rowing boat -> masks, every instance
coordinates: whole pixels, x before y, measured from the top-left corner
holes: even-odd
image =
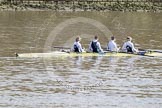
[[[104,53],[85,53],[87,52],[83,53],[79,53],[69,52],[71,53],[67,52],[55,51],[54,52],[44,53],[22,53],[20,54],[16,53],[16,57],[21,57],[30,58],[34,57],[32,58],[41,57],[70,57],[81,56],[85,57],[92,56],[105,56],[107,57],[112,56],[127,57],[138,56],[142,56],[157,57],[162,57],[162,53],[154,52],[148,52],[143,55],[144,54],[140,55],[142,54],[137,54],[121,53],[114,53],[110,52]]]

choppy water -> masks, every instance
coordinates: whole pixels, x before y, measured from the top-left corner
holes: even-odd
[[[162,42],[162,19],[161,21],[162,15],[159,13],[129,13],[107,12],[99,13],[101,12],[63,12],[59,13],[55,12],[0,12],[0,41],[1,45],[0,52],[0,105],[1,108],[48,108],[97,108],[95,107],[105,108],[161,108],[162,104],[162,58],[144,57],[84,57],[50,58],[15,58],[13,53],[18,52],[22,53],[25,52],[29,53],[32,52],[44,52],[47,47],[46,45],[60,45],[58,46],[66,45],[70,47],[76,35],[81,35],[83,46],[87,47],[89,42],[95,33],[99,35],[102,46],[106,46],[109,37],[112,34],[116,36],[118,44],[121,45],[124,40],[126,35],[130,35],[133,37],[137,47],[155,49],[162,49],[161,40]],[[55,36],[55,27],[61,26],[59,24],[63,27],[56,37],[52,41],[47,40],[51,35]],[[105,30],[108,35],[105,36]],[[106,29],[101,26],[105,25]],[[68,19],[73,18],[72,21]]]

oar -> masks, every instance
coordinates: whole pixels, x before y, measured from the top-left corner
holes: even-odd
[[[148,50],[151,52],[155,52],[162,53],[162,50]]]
[[[153,52],[162,53],[162,50],[158,50],[146,49],[139,49],[139,51],[140,51]]]
[[[72,49],[69,47],[59,46],[55,46],[52,48],[63,49]]]

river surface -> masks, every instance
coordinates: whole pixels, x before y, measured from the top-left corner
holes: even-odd
[[[162,58],[158,57],[141,57],[143,56],[135,57],[65,57],[43,58],[15,58],[14,52],[21,53],[48,52],[59,49],[53,49],[53,46],[62,46],[71,47],[76,36],[80,36],[82,39],[82,45],[86,48],[95,35],[99,36],[102,47],[106,47],[108,41],[113,34],[116,38],[116,41],[120,47],[125,40],[126,36],[132,36],[136,47],[146,49],[158,49],[162,50],[162,13],[138,13],[134,12],[130,13],[116,12],[67,12],[25,11],[23,12],[0,12],[0,108],[99,108],[162,108]]]

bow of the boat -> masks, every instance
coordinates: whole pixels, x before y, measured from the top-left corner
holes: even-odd
[[[70,53],[62,52],[50,52],[48,53],[22,53],[18,54],[20,53],[15,53],[15,56],[18,57],[30,58],[34,57],[32,58],[41,57],[51,57],[64,56],[68,56],[69,54]]]

